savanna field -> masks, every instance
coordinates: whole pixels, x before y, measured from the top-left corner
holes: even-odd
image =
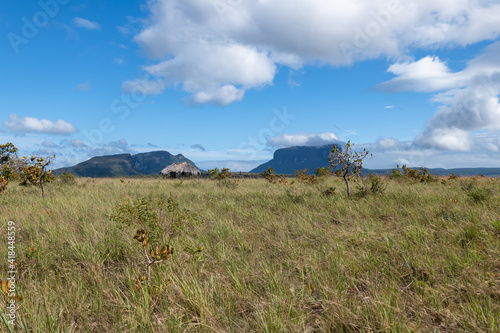
[[[216,181],[207,179],[177,180],[153,178],[96,179],[78,178],[75,184],[58,180],[45,185],[45,201],[38,187],[23,187],[13,183],[0,196],[0,232],[4,249],[0,272],[7,272],[7,223],[14,220],[16,229],[17,291],[23,298],[17,302],[16,328],[8,324],[5,311],[0,316],[0,332],[398,332],[500,332],[500,178],[441,178],[437,181],[424,183],[385,178],[382,193],[362,192],[360,181],[352,185],[353,198],[349,201],[342,178],[327,177],[314,184],[301,183],[290,178],[287,184],[273,184],[263,179]],[[164,261],[150,265],[150,280],[148,284],[145,257],[137,220],[142,215],[167,229],[166,237],[173,251],[162,252]],[[2,293],[2,310],[8,297]]]

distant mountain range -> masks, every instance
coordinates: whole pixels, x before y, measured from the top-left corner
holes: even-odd
[[[153,151],[155,152],[142,153],[134,155],[128,154],[121,154],[95,157],[71,167],[60,168],[53,171],[56,175],[66,172],[83,177],[109,177],[128,176],[157,175],[165,167],[176,162],[187,162],[195,166],[193,162],[181,154],[173,155],[166,151]],[[272,167],[277,174],[293,174],[297,170],[308,169],[310,174],[315,172],[316,168],[329,166],[328,157],[332,148],[332,144],[318,147],[308,147],[304,146],[279,149],[274,153],[273,159],[253,169],[249,173],[260,173]],[[431,174],[436,175],[447,176],[453,173],[459,176],[467,176],[482,175],[492,177],[500,177],[500,168],[466,168],[444,169],[428,169]],[[361,173],[366,174],[372,173],[381,175],[390,173],[392,169],[363,169]],[[340,148],[340,143],[335,145]]]
[[[166,151],[153,151],[155,152],[142,153],[134,155],[128,154],[124,154],[101,156],[94,157],[88,160],[71,167],[66,167],[54,170],[54,174],[58,175],[64,172],[70,173],[82,177],[106,177],[129,176],[152,175],[157,175],[162,169],[171,164],[177,162],[187,162],[191,165],[196,166],[193,162],[185,157],[181,154],[173,155]]]
[[[260,173],[266,170],[270,167],[278,174],[293,174],[297,170],[308,169],[310,174],[315,172],[316,168],[329,166],[328,158],[332,149],[332,144],[318,147],[309,147],[305,146],[277,149],[274,154],[273,159],[257,167],[250,171],[252,173]],[[453,173],[459,176],[467,176],[482,175],[492,177],[500,177],[500,168],[461,168],[447,169],[438,168],[434,169],[428,169],[429,173],[440,176],[447,176]],[[367,174],[372,173],[381,175],[390,173],[392,169],[379,169],[375,170],[369,169],[362,169],[362,174]],[[340,149],[340,143],[334,144]]]

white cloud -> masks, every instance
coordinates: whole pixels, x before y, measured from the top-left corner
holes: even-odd
[[[382,90],[395,92],[396,91],[406,91],[429,92],[459,87],[465,83],[464,75],[451,73],[451,71],[444,62],[437,57],[427,56],[417,61],[411,62],[396,63],[390,66],[388,72],[397,75],[397,77],[376,87]]]
[[[155,65],[147,66],[143,68],[146,72],[157,77],[161,77],[166,82],[175,84],[182,83],[183,89],[188,92],[193,94],[192,101],[199,104],[208,103],[226,105],[242,99],[246,89],[271,84],[277,68],[269,59],[266,52],[260,52],[257,48],[240,45],[215,45],[200,41],[192,41],[183,46],[183,54]]]
[[[319,146],[336,143],[338,142],[338,137],[334,133],[330,132],[320,134],[310,133],[288,134],[283,134],[269,138],[267,141],[267,146],[274,148],[282,148],[296,146]]]
[[[471,146],[468,134],[466,131],[456,128],[433,128],[426,131],[425,134],[420,135],[415,141],[418,145],[427,148],[435,148],[444,150],[461,151],[469,151],[471,148]]]
[[[149,56],[158,60],[157,64],[144,67],[145,72],[161,77],[168,84],[180,84],[183,89],[192,95],[192,102],[199,103],[227,104],[242,99],[246,90],[272,84],[278,65],[288,66],[296,70],[307,64],[348,65],[361,60],[385,57],[399,59],[406,57],[409,50],[417,48],[464,46],[484,40],[492,40],[500,35],[500,5],[496,1],[454,0],[389,1],[385,0],[365,0],[347,2],[342,0],[296,0],[292,4],[287,0],[245,1],[232,2],[225,0],[202,1],[198,0],[155,0],[148,2],[150,17],[146,20],[141,32],[135,36],[135,40]],[[407,68],[410,64],[396,64],[391,70],[413,72],[424,69],[426,74],[447,74],[445,65],[438,58],[428,58]],[[434,85],[440,85],[439,75],[435,79]]]
[[[393,149],[399,146],[400,144],[398,140],[394,138],[393,138],[382,137],[377,140],[376,145],[375,143],[376,148],[383,150],[388,149]]]
[[[20,118],[15,114],[11,114],[8,118],[4,123],[3,126],[10,130],[14,132],[27,133],[34,133],[63,134],[61,135],[70,134],[76,132],[77,130],[73,125],[63,120],[58,120],[55,122],[45,119],[39,119],[30,117],[26,117]]]
[[[78,27],[90,30],[100,30],[100,25],[96,22],[90,21],[82,18],[76,17],[73,20],[73,24],[77,27]]]
[[[443,62],[437,57],[426,57],[414,62],[408,62],[392,65],[388,70],[399,76],[378,86],[377,89],[389,91],[403,91],[436,92],[431,101],[441,104],[434,115],[426,124],[425,131],[414,140],[415,144],[423,147],[440,149],[444,150],[469,151],[477,146],[471,141],[470,134],[482,130],[495,131],[500,129],[500,106],[498,96],[500,92],[500,42],[496,42],[487,47],[482,54],[469,61],[463,70],[454,72]]]
[[[193,102],[198,104],[209,103],[216,105],[227,105],[233,102],[242,100],[244,95],[244,90],[238,89],[232,85],[224,85],[224,86],[217,88],[213,90],[200,91],[194,94],[192,98]]]

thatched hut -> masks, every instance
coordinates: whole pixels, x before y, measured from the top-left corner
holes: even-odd
[[[179,177],[196,177],[201,175],[200,170],[194,166],[186,162],[182,162],[180,163],[174,163],[166,167],[160,171],[160,175],[164,177],[176,178]]]

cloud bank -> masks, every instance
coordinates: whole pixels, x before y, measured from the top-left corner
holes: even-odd
[[[160,90],[174,86],[179,86],[190,95],[190,102],[225,105],[242,100],[247,90],[272,84],[279,65],[297,69],[307,64],[339,66],[349,65],[357,61],[386,57],[390,59],[400,59],[407,56],[410,49],[461,46],[466,46],[479,41],[496,39],[500,33],[500,5],[496,1],[454,0],[369,0],[350,2],[339,0],[297,0],[292,3],[287,0],[247,1],[216,0],[212,1],[188,0],[154,0],[148,2],[149,17],[135,40],[150,58],[156,59],[157,63],[142,67],[145,72],[162,80],[164,84]],[[408,66],[421,67],[446,76],[447,67],[435,58],[426,58],[422,62],[405,65],[395,65],[392,69],[395,74],[407,72]],[[433,82],[436,87],[442,84],[438,75]],[[159,93],[156,88],[150,93]],[[416,77],[405,77],[412,80]]]
[[[39,119],[30,117],[26,117],[20,118],[15,114],[11,114],[3,124],[4,127],[14,132],[25,133],[37,133],[56,134],[65,135],[77,132],[77,129],[71,124],[63,120],[58,120],[55,122],[45,119]]]
[[[496,42],[487,47],[482,54],[468,62],[463,70],[454,72],[440,58],[428,56],[416,61],[398,63],[389,67],[388,71],[396,75],[394,79],[379,85],[376,89],[392,92],[406,91],[425,92],[431,92],[435,93],[432,101],[440,104],[434,116],[427,122],[423,133],[414,140],[416,147],[458,151],[484,150],[497,151],[500,147],[496,142],[471,137],[471,133],[483,131],[493,134],[500,130],[500,106],[498,96],[500,92],[500,42]]]
[[[330,132],[320,134],[310,133],[288,134],[283,134],[269,138],[267,141],[267,145],[272,148],[283,148],[295,146],[319,146],[336,143],[338,142],[338,137],[334,133]]]

